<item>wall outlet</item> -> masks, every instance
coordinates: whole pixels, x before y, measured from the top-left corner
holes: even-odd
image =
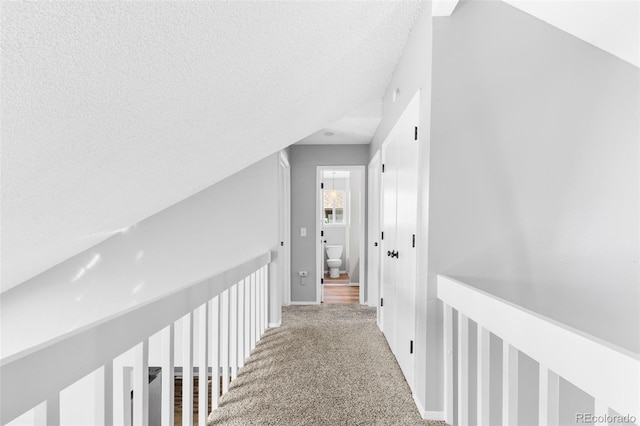
[[[308,276],[308,272],[306,271],[299,271],[298,273],[299,277],[306,277]]]
[[[304,228],[300,228],[300,236],[302,237],[306,237],[307,233],[307,229],[303,227]]]

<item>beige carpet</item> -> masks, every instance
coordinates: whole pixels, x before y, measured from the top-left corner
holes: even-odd
[[[375,309],[353,304],[339,305],[292,306],[284,308],[282,327],[268,330],[227,394],[222,397],[220,406],[211,417],[210,424],[251,425],[440,425],[445,423],[423,421],[419,416],[407,384],[383,336],[375,324]]]

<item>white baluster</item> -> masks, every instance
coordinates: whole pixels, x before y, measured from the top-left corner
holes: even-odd
[[[489,413],[490,401],[490,332],[479,324],[477,326],[477,416],[477,422],[478,426],[490,425]]]
[[[148,389],[149,381],[148,356],[148,340],[145,339],[135,347],[134,355],[133,386],[133,424],[136,426],[148,426],[148,414],[149,408],[148,399],[149,393]]]
[[[507,342],[503,340],[503,383],[502,424],[505,426],[513,426],[518,424],[518,350]]]
[[[60,398],[59,394],[56,394],[34,408],[34,424],[37,425],[56,426],[60,426]]]
[[[237,328],[238,330],[238,340],[237,344],[238,350],[237,356],[238,368],[242,368],[244,365],[245,354],[244,350],[245,334],[245,324],[244,326],[245,318],[245,304],[244,300],[245,294],[245,280],[241,280],[238,284],[238,298],[237,302],[238,310],[238,316],[237,314],[238,322]]]
[[[221,360],[222,392],[224,394],[228,391],[229,387],[229,325],[229,290],[225,290],[222,294],[221,319],[220,323],[221,327],[221,343],[220,348],[221,352],[220,356]]]
[[[124,426],[131,426],[133,421],[133,409],[131,395],[133,387],[132,381],[133,369],[132,367],[122,367],[122,386],[121,390],[122,410],[117,413],[116,419]]]
[[[450,425],[452,425],[454,420],[453,415],[454,398],[453,393],[453,321],[453,310],[451,306],[443,303],[443,319],[444,331],[443,338],[444,360],[444,402],[445,422]]]
[[[468,336],[469,320],[464,314],[458,311],[458,425],[468,425],[468,411],[469,391],[468,386],[469,376],[469,340]]]
[[[161,349],[162,353],[161,368],[161,378],[162,382],[161,399],[161,422],[162,426],[174,426],[175,370],[174,358],[175,342],[175,328],[174,323],[172,323],[161,331]]]
[[[269,275],[268,264],[263,267],[263,326],[262,330],[264,334],[268,327],[268,310],[269,298],[268,291]]]
[[[182,338],[183,360],[182,385],[182,422],[183,426],[193,426],[193,313],[191,312],[183,317],[183,334]]]
[[[206,302],[198,308],[198,361],[199,375],[198,398],[198,424],[201,426],[206,426],[208,417],[208,364],[209,332],[208,328],[209,322],[209,306]]]
[[[244,340],[244,357],[245,359],[249,357],[251,350],[251,280],[249,276],[244,279],[244,304],[245,302],[244,311],[244,325],[245,329]]]
[[[257,310],[256,277],[256,273],[252,273],[251,276],[251,339],[250,341],[251,345],[250,347],[252,352],[255,346],[257,339],[257,316],[256,318]]]
[[[260,329],[258,341],[261,338],[265,330],[264,318],[265,310],[265,281],[264,266],[259,270],[259,274],[260,280],[259,279],[260,295],[260,311],[259,316],[260,324],[259,331]]]
[[[542,426],[557,426],[559,423],[559,376],[541,364],[539,367],[539,424]]]
[[[95,373],[96,396],[95,415],[95,422],[96,426],[109,426],[113,425],[113,362],[111,361],[98,369]]]
[[[237,345],[238,341],[237,316],[237,285],[235,285],[230,288],[230,338],[229,355],[231,371],[231,380],[235,380],[237,377]]]
[[[211,317],[212,321],[211,328],[212,356],[211,366],[212,364],[212,409],[216,409],[218,406],[220,394],[220,317],[221,313],[220,304],[220,296],[215,296],[211,302]]]

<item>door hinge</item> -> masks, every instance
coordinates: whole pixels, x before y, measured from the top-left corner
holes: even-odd
[[[321,231],[321,237],[325,236],[324,235],[324,231],[322,229]]]
[[[381,232],[381,240],[385,239],[384,238],[384,232]]]
[[[324,280],[325,279],[321,278],[321,284],[324,284]]]
[[[418,138],[418,128],[419,127],[415,126],[414,135],[414,140],[416,140],[417,142]]]
[[[410,354],[413,354],[413,348],[414,344],[413,340],[410,340]]]
[[[381,298],[380,301],[380,306],[383,307],[383,298]]]
[[[415,234],[412,234],[412,247],[415,248]]]
[[[322,184],[320,185],[322,190],[324,187],[324,183],[320,183]]]
[[[382,173],[386,172],[385,171],[385,166],[386,165],[382,164]]]

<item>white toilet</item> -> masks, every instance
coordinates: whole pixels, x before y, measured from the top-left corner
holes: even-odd
[[[330,269],[329,274],[330,278],[339,278],[340,274],[339,270],[342,263],[341,257],[343,249],[343,245],[326,245],[327,263]]]

